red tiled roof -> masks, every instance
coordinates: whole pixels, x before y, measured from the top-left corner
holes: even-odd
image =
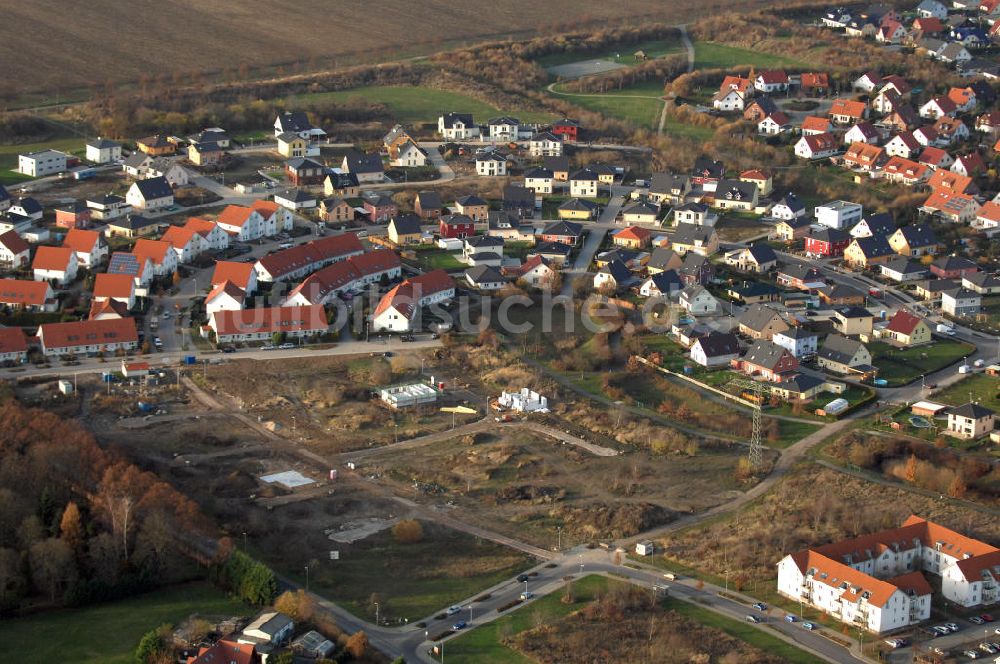
[[[254,644],[241,644],[228,639],[221,639],[212,645],[200,648],[198,655],[189,657],[186,664],[253,664],[257,661]]]
[[[245,297],[245,291],[231,281],[227,280],[215,285],[205,299],[206,304],[210,302],[220,295],[224,293],[242,303]]]
[[[921,318],[905,310],[901,309],[894,314],[886,328],[889,331],[909,336],[921,322]]]
[[[977,211],[977,218],[983,219],[1000,223],[1000,204],[992,201],[988,201]]]
[[[735,90],[739,92],[745,92],[751,83],[749,79],[736,76],[726,76],[720,86],[720,92],[727,92],[731,90]]]
[[[887,75],[881,79],[880,85],[884,87],[887,85],[892,84],[899,93],[900,94],[907,94],[913,87],[902,77],[898,75]]]
[[[923,33],[928,35],[933,34],[940,33],[944,28],[939,17],[922,17],[914,20],[914,28],[919,30]]]
[[[948,97],[956,106],[963,106],[975,98],[975,94],[973,90],[967,87],[965,88],[951,87],[947,95]]]
[[[38,306],[44,305],[50,289],[48,282],[42,281],[33,281],[13,279],[0,279],[0,303],[7,305]]]
[[[938,189],[933,191],[925,201],[922,207],[943,212],[957,215],[970,204],[975,204],[975,199],[971,196],[959,193],[946,189]]]
[[[844,158],[846,162],[870,166],[875,164],[884,153],[884,149],[878,146],[862,142],[854,142],[849,148],[845,154]]]
[[[76,252],[89,254],[95,247],[101,238],[101,234],[97,231],[74,228],[69,230],[64,239],[62,246],[71,248]]]
[[[827,72],[820,72],[818,73],[801,73],[801,87],[806,88],[829,88],[829,77]]]
[[[45,349],[58,348],[69,348],[92,345],[117,344],[133,342],[137,342],[137,333],[134,318],[122,318],[120,319],[92,320],[74,322],[54,323],[42,324],[39,328],[38,334]]]
[[[828,132],[831,125],[830,119],[816,116],[808,116],[803,119],[801,127],[803,131],[813,131]]]
[[[37,250],[32,265],[33,269],[37,269],[55,271],[62,271],[66,270],[71,261],[76,261],[74,249],[67,247],[39,246]]]
[[[916,139],[911,132],[905,131],[897,134],[894,138],[898,138],[912,152],[919,150],[921,148],[921,144]]]
[[[758,76],[762,83],[767,84],[787,84],[789,80],[787,74],[781,70],[769,70],[760,72]]]
[[[620,231],[614,235],[614,239],[622,239],[638,241],[645,241],[652,235],[651,231],[637,226],[630,226]]]
[[[184,228],[193,230],[203,236],[207,237],[217,226],[216,222],[198,217],[189,217],[185,224]]]
[[[443,269],[438,269],[419,276],[408,279],[392,289],[381,299],[374,312],[375,317],[391,307],[395,307],[404,317],[408,318],[412,316],[416,305],[420,300],[436,293],[454,288],[454,281]]]
[[[928,181],[928,185],[932,190],[941,189],[946,189],[960,193],[967,193],[973,184],[972,178],[963,174],[941,169],[936,169]]]
[[[945,116],[940,118],[935,122],[934,127],[938,134],[944,137],[950,137],[955,135],[956,133],[964,124],[961,120]]]
[[[918,157],[919,162],[931,165],[939,165],[945,158],[949,156],[945,150],[930,146],[926,146]]]
[[[131,275],[123,274],[98,273],[95,277],[93,292],[94,299],[103,298],[128,298],[133,294],[135,281]]]
[[[175,226],[171,225],[164,233],[159,240],[170,243],[174,248],[181,249],[187,245],[195,235],[199,234],[195,229],[187,227]]]
[[[948,96],[938,96],[931,100],[928,104],[933,103],[938,106],[938,107],[942,113],[950,113],[956,111],[956,105]]]
[[[765,181],[770,178],[770,175],[759,169],[753,169],[742,172],[739,179],[747,181]]]
[[[830,150],[836,148],[838,144],[836,139],[832,133],[825,133],[806,136],[802,138],[813,152]]]
[[[306,266],[340,257],[363,252],[363,246],[354,233],[345,233],[340,235],[329,236],[292,247],[261,258],[257,263],[262,267],[274,278],[293,272]]]
[[[263,218],[268,219],[276,212],[280,209],[280,205],[273,201],[259,199],[252,202],[251,209],[258,212]]]
[[[15,255],[20,254],[30,249],[30,247],[25,240],[18,235],[13,229],[4,233],[0,234],[0,245],[6,247],[9,251]]]
[[[255,210],[251,208],[235,205],[228,205],[219,215],[217,219],[219,223],[229,226],[242,227],[248,220]]]
[[[159,265],[163,263],[165,258],[171,250],[171,243],[162,240],[138,239],[133,249],[133,253],[139,258],[140,262],[147,257],[154,265]]]
[[[961,163],[967,173],[977,173],[986,169],[986,165],[982,157],[977,151],[976,152],[961,156],[956,159],[956,164]]]
[[[325,311],[322,305],[276,307],[218,311],[212,314],[216,332],[220,337],[239,334],[311,331],[325,331],[328,326]]]
[[[866,108],[866,103],[858,101],[841,99],[834,100],[829,112],[830,116],[841,115],[856,118],[863,118]]]
[[[921,179],[925,174],[928,169],[928,165],[920,164],[915,161],[896,156],[889,158],[883,169],[886,174],[897,174],[909,179]]]
[[[13,353],[22,353],[27,351],[27,339],[22,329],[18,327],[2,327],[0,330],[0,354]]]
[[[254,272],[254,265],[251,263],[246,263],[231,261],[216,261],[215,268],[211,280],[213,286],[226,281],[231,281],[239,287],[245,290],[250,283],[250,279]]]
[[[117,300],[107,299],[92,299],[91,306],[88,318],[92,320],[110,314],[117,318],[125,318],[128,314],[128,304]]]

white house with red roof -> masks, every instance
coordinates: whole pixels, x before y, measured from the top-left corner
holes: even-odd
[[[843,142],[848,145],[858,142],[876,145],[881,141],[881,135],[872,124],[866,121],[863,121],[856,124],[844,134]]]
[[[833,127],[832,121],[828,118],[816,116],[808,116],[803,119],[800,129],[802,136],[808,136],[832,132]]]
[[[160,240],[143,239],[136,240],[132,253],[141,261],[148,258],[153,268],[154,276],[162,276],[171,275],[177,268],[178,261],[177,254],[170,243]]]
[[[204,304],[207,316],[211,317],[212,314],[218,311],[226,311],[243,309],[245,304],[246,293],[240,288],[232,282],[227,280],[214,286],[210,293],[206,296]]]
[[[27,339],[21,328],[17,327],[0,327],[0,364],[19,364],[27,361],[27,352],[28,348]]]
[[[43,324],[39,327],[37,335],[42,352],[47,356],[55,356],[73,354],[113,353],[134,350],[138,344],[138,337],[134,319],[130,318],[112,319]]]
[[[32,265],[34,280],[39,281],[50,281],[62,286],[69,284],[76,278],[78,265],[78,261],[74,250],[69,247],[39,246],[36,252]]]
[[[344,292],[358,292],[368,285],[383,280],[398,279],[402,273],[401,261],[396,253],[387,249],[379,249],[335,263],[316,272],[308,277],[291,291],[284,301],[285,305],[325,304]]]
[[[776,111],[771,113],[758,123],[757,127],[758,133],[765,135],[778,135],[791,132],[793,126],[790,117],[782,111]]]
[[[222,229],[239,241],[246,242],[275,234],[273,228],[267,227],[263,218],[258,212],[251,208],[237,205],[229,205],[218,215],[217,222]]]
[[[127,274],[134,279],[136,286],[136,296],[142,296],[146,295],[146,289],[155,276],[155,270],[150,259],[145,256],[140,257],[130,252],[114,252],[109,260],[108,273]]]
[[[760,72],[754,80],[754,88],[758,91],[769,94],[777,92],[787,91],[789,87],[789,77],[783,70],[769,70]]]
[[[974,220],[969,224],[974,228],[983,231],[991,237],[1000,231],[1000,203],[992,201],[988,201],[979,209]]]
[[[918,110],[920,117],[927,119],[936,119],[947,116],[954,116],[957,110],[955,103],[946,96],[940,96],[932,99],[923,104]]]
[[[309,306],[293,306],[231,310],[217,310],[210,315],[208,326],[215,334],[217,343],[269,341],[275,333],[281,333],[287,338],[305,338],[325,334],[329,327],[323,305],[311,305]]]
[[[51,312],[56,310],[57,305],[52,288],[47,281],[32,281],[20,279],[0,279],[0,306],[31,311]]]
[[[528,259],[520,266],[510,271],[509,274],[519,281],[523,281],[526,284],[538,288],[543,288],[553,283],[558,272],[545,257],[538,255]]]
[[[27,266],[30,260],[30,246],[14,229],[0,234],[0,267],[18,269]]]
[[[922,146],[916,139],[911,132],[900,132],[891,138],[884,146],[886,154],[891,157],[901,157],[907,159],[911,159],[919,153]]]
[[[276,282],[300,278],[327,265],[363,254],[364,248],[355,233],[345,233],[338,235],[328,236],[289,248],[261,258],[254,265],[258,282]]]
[[[794,153],[798,158],[813,160],[827,158],[836,155],[841,145],[832,133],[825,133],[823,134],[803,135],[796,143],[794,147]]]
[[[105,261],[109,254],[109,246],[102,233],[95,230],[86,230],[72,227],[67,233],[63,241],[63,246],[72,248],[81,267],[91,269]]]
[[[189,217],[183,228],[193,230],[199,234],[203,239],[206,247],[206,251],[223,251],[229,247],[230,235],[217,224],[216,222],[198,217]]]
[[[208,249],[206,240],[202,235],[192,228],[171,225],[165,232],[159,240],[169,243],[177,258],[177,262],[183,264],[190,263]]]
[[[900,309],[893,316],[886,327],[881,330],[880,335],[883,339],[887,339],[896,346],[909,347],[932,343],[932,329],[923,319],[908,311]]]
[[[880,634],[918,623],[930,617],[932,589],[924,574],[940,577],[941,594],[949,601],[964,607],[989,606],[1000,602],[1000,549],[916,516],[909,516],[900,527],[816,547],[786,556],[778,564],[778,593],[813,606],[847,624],[862,626],[870,632]]]
[[[95,276],[93,291],[93,299],[98,301],[105,300],[111,300],[124,303],[129,311],[135,306],[136,286],[134,278],[127,274],[118,274],[100,273]]]
[[[257,289],[256,271],[253,263],[230,261],[216,261],[210,284],[215,286],[226,281],[230,281],[248,294],[254,293]]]
[[[453,298],[455,294],[455,283],[445,271],[440,269],[408,279],[391,290],[381,299],[372,315],[372,331],[407,332],[413,330],[415,324],[419,319],[421,308],[444,302]]]

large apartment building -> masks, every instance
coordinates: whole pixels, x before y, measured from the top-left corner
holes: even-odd
[[[932,590],[923,573],[940,576],[942,593],[945,598],[964,607],[984,606],[1000,602],[1000,549],[965,536],[916,516],[909,516],[900,527],[789,554],[778,563],[778,590],[781,594],[817,608],[845,623],[879,634],[897,630],[930,618]]]

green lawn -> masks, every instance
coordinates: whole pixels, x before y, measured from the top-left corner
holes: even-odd
[[[996,377],[982,373],[970,375],[933,395],[932,400],[953,406],[958,406],[969,402],[970,396],[983,406],[1000,412],[1000,380]]]
[[[360,617],[374,619],[373,595],[377,596],[381,615],[388,619],[406,618],[411,621],[420,620],[521,572],[536,562],[530,556],[491,542],[461,532],[423,522],[423,540],[410,544],[397,543],[388,530],[349,545],[325,544],[329,548],[340,548],[340,558],[336,562],[313,564],[310,569],[310,589],[334,601]],[[286,551],[275,550],[270,555],[264,554],[261,558],[301,584],[305,583],[304,565],[298,563],[308,552],[290,555]]]
[[[878,378],[887,380],[890,387],[905,385],[919,379],[921,375],[935,372],[955,363],[975,349],[969,344],[955,340],[938,340],[931,345],[902,349],[880,342],[873,343],[868,346],[873,358],[872,364],[879,368]]]
[[[439,116],[448,111],[472,113],[478,122],[504,114],[512,114],[525,122],[543,122],[557,119],[551,114],[526,111],[522,109],[500,109],[469,96],[454,92],[425,87],[381,86],[369,86],[340,91],[302,94],[287,98],[286,103],[291,106],[313,102],[330,102],[343,103],[353,98],[359,98],[369,102],[383,103],[388,107],[396,120],[403,123],[436,123]]]
[[[622,95],[629,94],[622,90],[612,94],[603,94],[599,96],[577,96],[565,98],[577,105],[605,116],[623,121],[637,127],[652,129],[656,127],[663,107],[663,102],[657,99],[649,98],[629,98]]]
[[[30,617],[0,621],[0,661],[39,662],[61,662],[67,664],[133,664],[132,654],[142,634],[164,623],[176,624],[195,613],[210,617],[230,617],[252,613],[252,608],[231,599],[206,581],[172,587],[129,599],[80,609],[43,613]]]
[[[501,634],[506,632],[513,635],[532,628],[541,622],[547,623],[576,611],[591,601],[612,582],[607,577],[591,575],[574,582],[574,590],[576,601],[571,604],[562,604],[560,592],[552,593],[483,626],[469,631],[446,643],[445,652],[446,661],[482,664],[531,664],[531,660],[501,643]]]
[[[601,51],[589,52],[571,51],[546,55],[539,58],[534,62],[545,68],[586,60],[604,60],[629,65],[635,64],[633,54],[640,50],[644,51],[649,58],[657,58],[667,55],[683,52],[683,45],[679,36],[663,40],[647,41],[610,48]]]
[[[10,185],[32,180],[32,178],[13,171],[17,167],[19,154],[48,149],[57,150],[78,155],[82,157],[85,153],[85,139],[80,137],[73,138],[62,138],[38,143],[8,144],[0,145],[0,184]]]
[[[458,260],[457,253],[450,252],[443,249],[436,248],[432,249],[419,249],[416,251],[417,261],[424,269],[429,270],[437,269],[452,270],[464,269],[468,266]]]
[[[758,67],[808,66],[808,63],[804,63],[796,59],[778,55],[753,51],[712,42],[695,42],[695,66],[700,69],[727,68],[752,65]]]
[[[781,657],[784,661],[794,664],[811,664],[817,660],[814,656],[750,624],[735,620],[694,604],[671,598],[665,602],[665,608],[673,610],[706,626],[717,628],[736,638],[759,648],[771,654]]]

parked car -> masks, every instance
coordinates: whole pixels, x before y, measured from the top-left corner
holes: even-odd
[[[525,573],[521,573],[523,574],[519,574],[516,578],[517,582],[522,583],[529,580],[529,575]]]
[[[752,608],[762,612],[767,610],[767,608],[768,608],[766,604],[762,602],[757,602],[753,604],[752,603]]]
[[[283,343],[278,346],[279,349],[293,349],[296,347],[294,343],[285,342],[287,343]]]
[[[972,623],[977,625],[981,625],[985,623],[985,622],[981,617],[977,616],[972,616],[968,618],[968,621]]]
[[[802,627],[805,629],[809,630],[813,630],[817,629],[817,627],[814,623],[806,621],[802,623]]]
[[[992,622],[994,621],[994,617],[990,614],[985,614],[985,613],[978,616],[985,622]]]
[[[235,347],[231,346],[227,346],[222,348],[222,352],[225,353],[235,353],[236,351]]]
[[[467,625],[467,623],[463,620],[461,620],[452,625],[452,629],[457,631],[460,630],[464,629]]]
[[[277,347],[273,345],[269,344],[261,347],[260,350],[265,351],[275,350]]]
[[[981,656],[979,652],[975,650],[970,649],[963,652],[963,655],[970,659],[977,659]]]
[[[959,625],[955,623],[945,623],[943,626],[948,629],[951,633],[957,632],[961,629]]]
[[[522,601],[526,601],[531,599],[534,597],[534,593],[530,591],[525,591],[520,594],[520,598]]]
[[[758,616],[751,614],[747,614],[744,619],[748,622],[756,624],[761,622],[760,618]]]
[[[785,620],[788,622],[793,623],[797,622],[798,618],[794,615],[790,614],[785,616]]]
[[[450,606],[446,611],[446,615],[450,616],[459,613],[462,609],[458,606]]]

